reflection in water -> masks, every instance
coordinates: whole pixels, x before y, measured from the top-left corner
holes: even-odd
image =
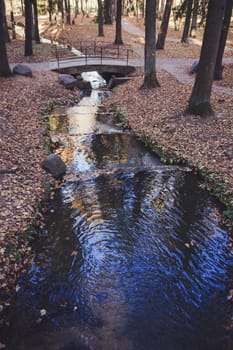
[[[76,147],[69,161],[70,172],[79,172],[79,180],[67,181],[51,202],[42,236],[35,244],[37,253],[30,269],[20,283],[17,302],[19,307],[13,310],[9,341],[9,349],[25,350],[52,349],[74,350],[83,349],[106,350],[194,350],[220,349],[218,341],[226,333],[221,325],[226,322],[228,305],[226,288],[232,269],[232,256],[228,249],[228,233],[219,227],[217,220],[219,213],[216,204],[210,196],[200,188],[194,176],[181,170],[164,166],[130,137],[121,131],[92,133],[91,128],[83,128],[78,134],[65,137]],[[102,130],[113,130],[114,126],[107,127],[107,123]],[[40,316],[40,309],[46,310],[46,316]],[[109,172],[109,167],[115,171]],[[79,121],[79,114],[75,112]]]

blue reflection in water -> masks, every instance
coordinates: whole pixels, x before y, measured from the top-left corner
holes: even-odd
[[[71,342],[77,341],[91,349],[215,349],[213,341],[222,334],[221,325],[225,322],[227,304],[226,297],[226,288],[232,257],[227,247],[228,243],[228,234],[218,226],[215,220],[217,210],[213,201],[207,194],[199,188],[192,175],[161,168],[157,170],[107,176],[103,175],[96,178],[68,183],[63,189],[61,197],[59,192],[50,206],[55,210],[47,217],[46,239],[38,253],[33,266],[22,282],[19,298],[32,312],[34,320],[39,316],[39,309],[47,309],[47,316],[30,337],[26,334],[27,341],[39,337],[47,344],[65,341],[64,348]]]

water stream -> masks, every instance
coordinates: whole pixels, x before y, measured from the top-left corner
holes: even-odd
[[[31,267],[19,282],[20,287],[11,317],[10,325],[4,335],[8,350],[80,350],[84,349],[103,350],[192,350],[223,349],[222,342],[227,332],[223,326],[229,321],[231,302],[227,299],[229,283],[232,278],[232,255],[229,249],[229,235],[219,224],[221,207],[200,185],[195,175],[180,168],[163,165],[156,156],[148,151],[120,126],[115,116],[97,113],[97,108],[106,92],[93,90],[90,96],[84,96],[78,106],[54,111],[50,118],[52,137],[59,145],[59,152],[68,166],[67,178],[61,190],[56,190],[49,204],[49,211],[46,215],[46,226],[34,243],[36,254],[31,263]]]

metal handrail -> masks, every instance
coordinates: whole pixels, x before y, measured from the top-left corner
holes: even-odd
[[[126,63],[128,66],[129,62],[129,59],[130,55],[133,51],[131,49],[120,46],[121,45],[113,46],[111,43],[111,47],[104,45],[106,46],[97,46],[95,40],[91,42],[96,44],[95,45],[82,47],[83,56],[69,56],[65,58],[68,59],[75,59],[73,60],[81,59],[85,58],[85,63],[87,66],[88,62],[88,58],[92,59],[95,58],[100,58],[100,63],[102,66],[104,58],[105,59],[126,59]],[[59,72],[60,70],[61,54],[63,53],[67,53],[69,48],[69,50],[71,50],[71,46],[65,47],[63,47],[59,48],[58,45],[53,45],[54,49],[55,57],[57,61],[58,67]],[[112,52],[113,50],[114,54]]]

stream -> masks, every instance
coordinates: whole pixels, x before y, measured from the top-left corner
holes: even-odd
[[[115,116],[103,113],[98,107],[108,92],[99,90],[85,93],[76,107],[55,109],[50,117],[52,139],[60,147],[56,150],[67,164],[68,173],[61,189],[55,190],[49,202],[49,209],[45,216],[45,226],[33,243],[33,249],[36,253],[27,272],[18,282],[19,286],[14,307],[10,311],[10,321],[1,338],[9,350],[186,350],[213,350],[227,349],[228,339],[226,327],[232,312],[232,303],[228,296],[233,274],[233,263],[228,232],[219,223],[223,208],[203,187],[195,175],[181,167],[164,165],[160,160],[133,137],[128,131],[124,130]]]

